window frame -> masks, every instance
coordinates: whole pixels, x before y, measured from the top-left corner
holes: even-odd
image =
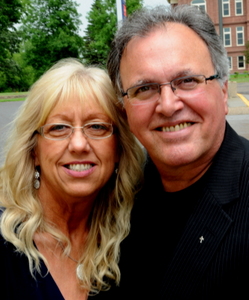
[[[206,0],[192,0],[191,3],[192,6],[197,6],[200,10],[205,12],[207,11],[206,6]]]
[[[224,47],[231,47],[232,45],[232,37],[231,28],[229,27],[224,27],[223,30],[223,39]],[[226,44],[227,38],[226,40],[226,36],[229,36],[229,44]],[[226,30],[228,31],[230,32],[226,32]]]
[[[222,16],[225,17],[230,17],[231,13],[230,4],[230,0],[222,0]],[[228,11],[228,13],[226,14],[223,13],[226,11]]]
[[[229,68],[229,70],[233,70],[233,57],[232,56],[228,56]]]
[[[240,16],[243,15],[243,0],[235,0],[235,14],[236,16]],[[238,13],[238,10],[241,9],[241,13]],[[239,9],[238,7],[239,3],[241,7]]]
[[[245,45],[244,32],[244,27],[242,26],[237,26],[236,29],[236,45],[239,46],[243,46]],[[239,43],[239,39],[242,39],[242,43]],[[241,28],[241,30],[238,29]],[[238,36],[241,35],[241,37]]]
[[[245,60],[245,56],[241,55],[240,55],[238,56],[237,57],[237,67],[240,71],[241,70],[246,68]],[[240,59],[241,57],[243,59],[243,67],[240,67],[240,63],[242,62]]]

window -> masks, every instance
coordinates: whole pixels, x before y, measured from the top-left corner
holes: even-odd
[[[199,7],[199,9],[203,11],[204,12],[206,12],[206,1],[204,0],[193,0],[192,2],[191,0],[191,5]]]
[[[230,0],[222,0],[223,15],[223,17],[230,16]]]
[[[237,46],[244,45],[244,28],[241,26],[237,27],[236,28],[236,32]]]
[[[238,69],[245,69],[245,57],[243,56],[238,56]]]
[[[235,0],[235,14],[238,15],[243,15],[243,1],[241,0]]]
[[[231,46],[232,45],[231,38],[231,28],[224,28],[223,30],[223,34],[224,46],[227,47]]]
[[[228,59],[229,65],[229,69],[232,70],[233,69],[232,65],[233,67],[232,59],[233,58],[229,56]]]

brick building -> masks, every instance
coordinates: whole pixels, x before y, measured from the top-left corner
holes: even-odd
[[[172,5],[189,4],[197,6],[201,9],[206,11],[215,24],[216,29],[218,33],[223,31],[222,36],[223,42],[228,54],[230,65],[230,73],[238,72],[241,73],[249,71],[249,65],[246,64],[245,61],[244,51],[246,50],[245,44],[249,41],[249,0],[181,0],[167,0]]]

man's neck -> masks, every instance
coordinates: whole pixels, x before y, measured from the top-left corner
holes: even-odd
[[[185,166],[177,167],[168,167],[160,168],[159,166],[158,170],[160,174],[163,186],[165,191],[170,192],[174,192],[182,190],[190,186],[200,179],[207,171],[213,162],[211,160],[210,162],[203,165],[193,166],[190,167],[189,165]]]

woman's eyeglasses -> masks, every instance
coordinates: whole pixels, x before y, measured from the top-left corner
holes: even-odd
[[[113,128],[112,124],[103,122],[94,122],[92,123],[88,123],[81,127],[73,127],[72,125],[68,124],[57,123],[53,124],[46,124],[40,127],[40,128],[36,131],[44,137],[51,140],[62,140],[67,138],[71,136],[71,135],[74,131],[74,129],[81,129],[84,135],[92,139],[102,139],[110,137],[113,133]]]

